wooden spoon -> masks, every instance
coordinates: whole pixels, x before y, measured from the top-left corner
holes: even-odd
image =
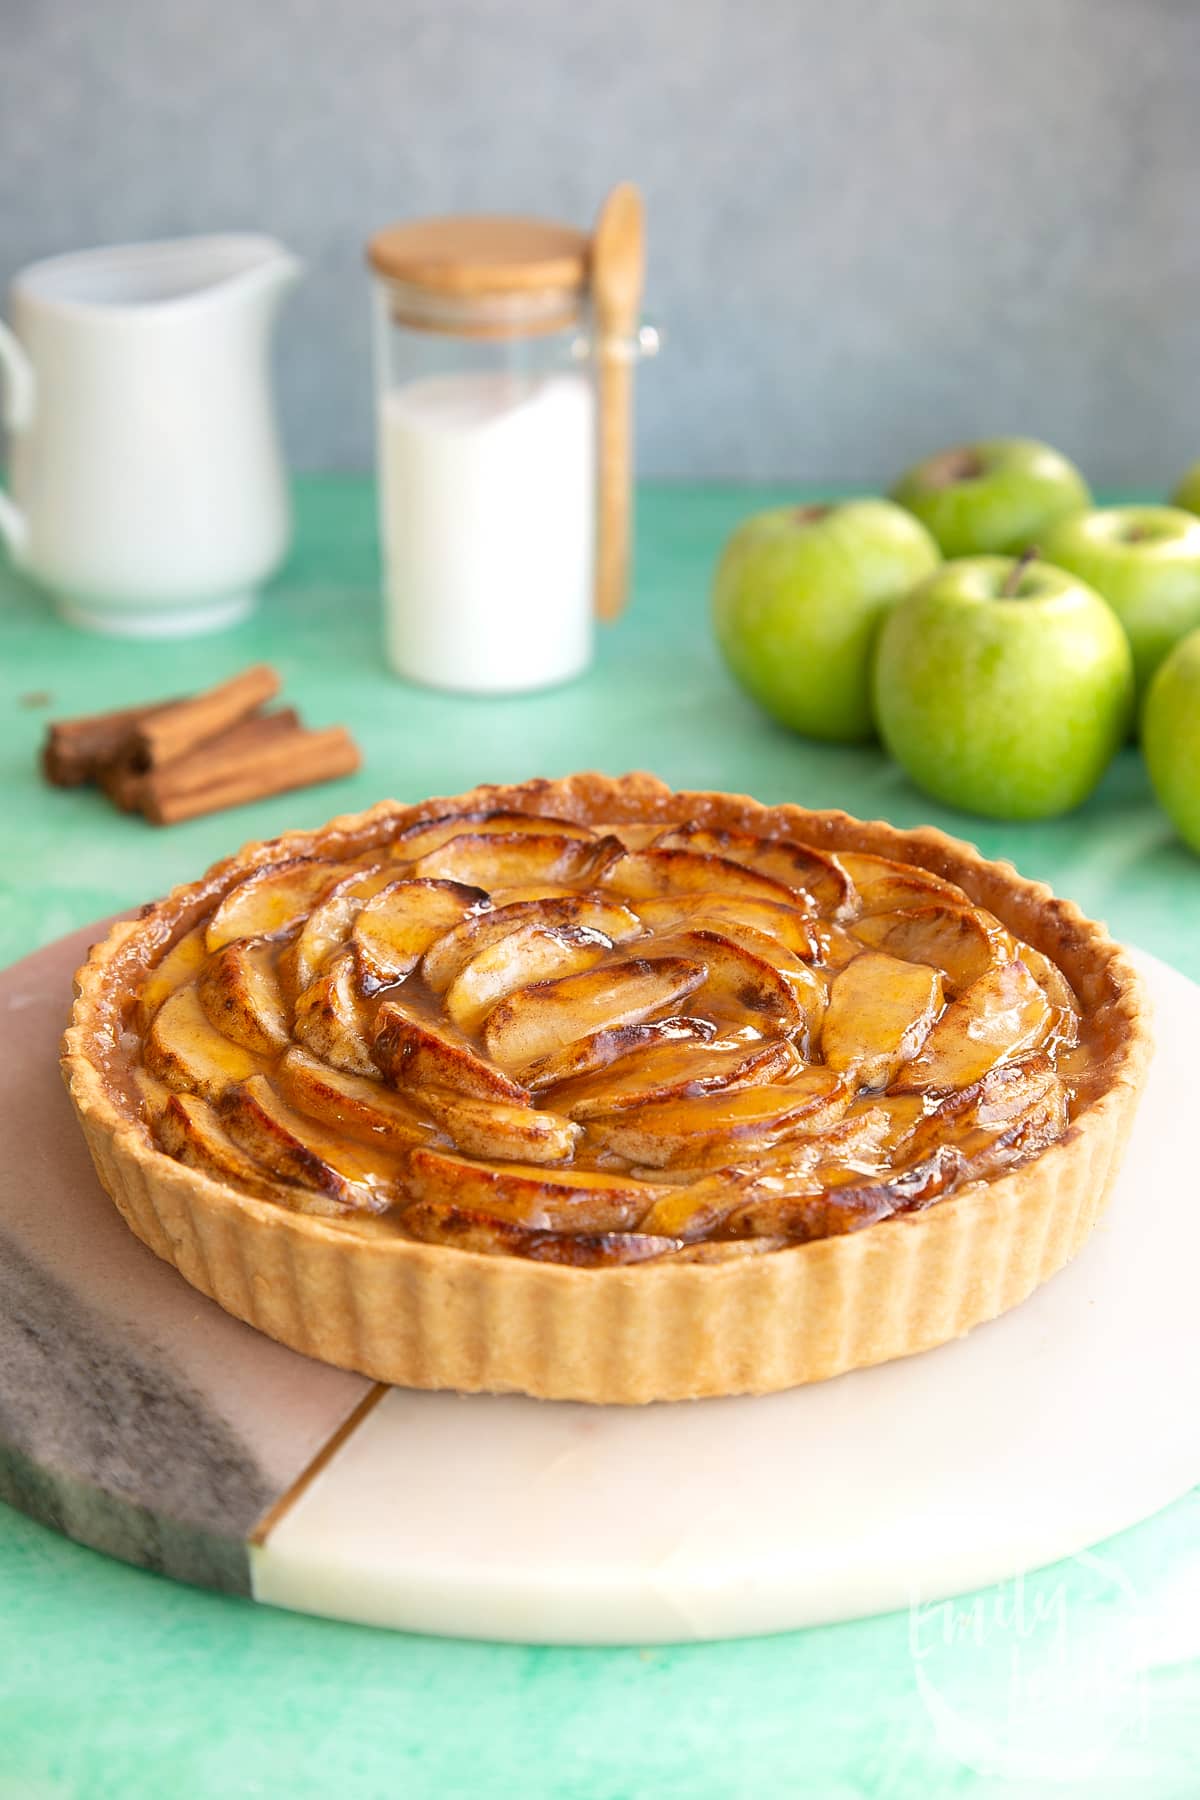
[[[614,188],[602,205],[591,244],[591,281],[598,347],[599,404],[596,581],[596,610],[600,618],[609,622],[620,615],[626,600],[629,577],[632,497],[633,355],[641,308],[645,263],[644,210],[639,189],[627,181]]]

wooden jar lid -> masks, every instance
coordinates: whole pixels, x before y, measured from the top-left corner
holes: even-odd
[[[388,226],[371,237],[366,251],[371,266],[385,278],[436,296],[458,297],[523,294],[539,290],[581,291],[587,282],[590,239],[586,233],[566,225],[524,217],[497,215],[460,215],[431,218]]]

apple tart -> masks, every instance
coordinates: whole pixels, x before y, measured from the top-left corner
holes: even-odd
[[[298,1350],[389,1382],[619,1403],[777,1389],[938,1345],[1017,1304],[1080,1249],[1114,1180],[1150,1052],[1137,975],[1117,947],[1073,906],[945,836],[719,794],[673,792],[649,776],[580,776],[371,811],[250,847],[112,930],[80,971],[63,1069],[101,1180],[135,1233],[229,1311]]]

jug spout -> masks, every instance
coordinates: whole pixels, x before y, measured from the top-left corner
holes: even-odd
[[[300,261],[274,237],[256,233],[227,233],[97,249],[43,260],[22,272],[13,284],[14,298],[37,310],[86,309],[90,316],[124,313],[134,322],[179,308],[193,309],[256,291],[279,295],[303,271]]]
[[[247,301],[256,298],[273,306],[299,279],[304,271],[303,261],[275,239],[244,237],[226,240],[227,244],[237,246],[239,267],[231,268],[219,285],[229,293]]]
[[[269,291],[282,293],[295,284],[303,273],[304,265],[301,259],[281,244],[273,242],[270,251],[265,253],[257,273]]]

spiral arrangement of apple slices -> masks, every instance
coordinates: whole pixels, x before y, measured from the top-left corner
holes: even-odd
[[[244,1193],[333,1218],[373,1215],[411,1239],[592,1267],[662,1257],[717,1260],[852,1230],[920,1206],[1035,1155],[1066,1129],[1079,1012],[1062,972],[948,882],[915,866],[693,825],[596,828],[526,813],[488,812],[422,821],[356,862],[295,858],[254,868],[149,971],[135,1004],[142,1054],[136,1073],[144,1118],[162,1150]]]

